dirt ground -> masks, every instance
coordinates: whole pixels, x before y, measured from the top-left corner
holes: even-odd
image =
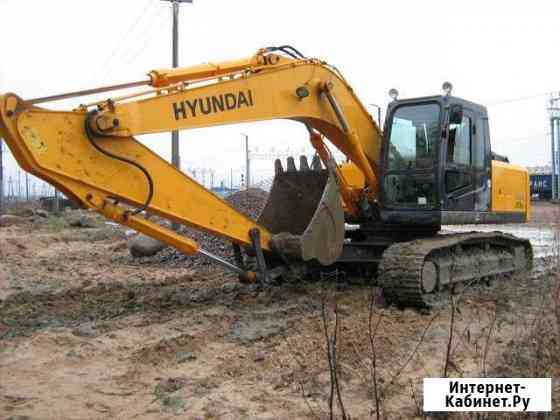
[[[557,276],[552,267],[557,256],[560,207],[540,202],[534,208],[532,223],[510,228],[529,235],[539,248],[534,272],[460,290],[453,300],[455,311],[448,301],[429,311],[386,307],[378,290],[366,279],[356,282],[344,279],[343,273],[332,273],[327,281],[280,285],[266,289],[238,283],[235,277],[216,268],[191,269],[179,264],[138,262],[129,256],[123,229],[96,218],[97,228],[70,228],[64,219],[50,217],[0,229],[0,419],[20,419],[283,419],[328,418],[330,379],[323,326],[326,320],[331,331],[338,322],[337,348],[340,386],[344,406],[353,419],[375,418],[374,376],[381,415],[391,419],[422,418],[422,377],[441,377],[447,365],[447,376],[553,376],[553,404],[558,415],[560,326],[555,315],[559,314]],[[372,353],[369,331],[370,313],[372,326],[377,325]],[[370,296],[374,294],[374,307],[369,311]],[[372,355],[377,369],[372,376]]]

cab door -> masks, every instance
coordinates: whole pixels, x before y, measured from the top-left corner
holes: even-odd
[[[482,212],[490,210],[491,204],[491,163],[492,161],[489,134],[488,119],[485,113],[480,113],[475,123],[472,128],[472,162],[475,186],[474,193],[475,199],[474,206],[474,210]]]
[[[474,116],[472,112],[464,108],[461,122],[453,122],[448,124],[446,147],[443,148],[444,152],[443,160],[444,164],[443,189],[444,197],[444,209],[452,211],[473,211],[475,206],[475,176],[473,164],[473,130]]]

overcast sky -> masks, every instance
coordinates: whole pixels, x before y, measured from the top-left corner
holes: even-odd
[[[289,43],[307,55],[319,57],[338,67],[365,103],[375,103],[385,107],[388,101],[387,91],[395,86],[404,97],[440,94],[442,81],[453,82],[455,95],[486,105],[489,111],[493,151],[510,156],[510,161],[526,165],[550,163],[548,123],[546,109],[549,93],[560,90],[559,52],[560,38],[560,1],[479,1],[459,2],[428,0],[418,1],[324,1],[308,0],[256,1],[194,0],[194,4],[181,5],[180,62],[184,65],[249,56],[261,47]],[[141,79],[151,69],[169,67],[171,54],[171,5],[161,0],[50,0],[0,0],[0,34],[2,41],[0,60],[0,92],[11,91],[28,98]],[[180,135],[183,168],[214,168],[222,178],[232,168],[240,173],[244,165],[242,132],[249,134],[252,147],[259,151],[290,148],[296,152],[307,145],[306,131],[296,123],[289,120],[187,131]],[[155,135],[141,138],[146,144],[168,159],[170,152],[169,135]],[[270,162],[255,162],[256,177]],[[71,109],[76,102],[52,106]]]

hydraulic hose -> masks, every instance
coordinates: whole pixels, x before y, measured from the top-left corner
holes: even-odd
[[[133,166],[140,170],[146,178],[148,183],[148,195],[144,204],[140,207],[126,214],[136,215],[146,210],[149,206],[153,198],[154,188],[153,180],[148,171],[140,164],[124,157],[116,155],[104,149],[94,140],[95,136],[90,126],[91,119],[97,114],[97,110],[88,111],[85,121],[85,133],[93,147],[101,153],[109,157]]]
[[[294,59],[298,60],[299,59],[305,59],[306,57],[294,47],[287,45],[281,45],[283,46],[275,47],[276,46],[266,48],[267,51],[270,52],[280,51]]]

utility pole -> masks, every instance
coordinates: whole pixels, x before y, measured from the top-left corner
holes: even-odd
[[[560,117],[554,119],[556,127],[556,134],[553,139],[555,144],[554,143],[555,148],[552,155],[552,159],[554,163],[553,166],[554,170],[553,171],[553,182],[555,187],[554,190],[555,195],[553,198],[556,200],[560,199],[559,189],[559,176],[560,170],[558,158],[560,139]]]
[[[14,196],[14,189],[12,176],[9,176],[8,181],[8,199],[10,199],[10,196],[13,200]]]
[[[179,12],[181,3],[191,3],[192,5],[193,0],[161,0],[164,1],[168,1],[172,3],[173,16],[172,37],[173,41],[172,50],[172,64],[173,68],[177,68],[179,65],[179,53],[178,49],[179,45]],[[179,135],[179,131],[172,131],[172,163],[176,168],[180,169]]]
[[[560,108],[555,106],[556,101],[560,101],[560,96],[552,97],[550,100],[550,105],[548,109],[550,122],[551,140],[551,158],[552,180],[552,199],[556,201],[559,197],[558,178],[558,172],[560,172],[560,168],[558,168],[558,150],[557,143],[559,142],[560,132]]]
[[[17,201],[20,201],[22,196],[21,176],[21,172],[18,168],[17,173]]]
[[[555,134],[556,120],[552,117],[550,118],[551,142],[551,158],[552,180],[552,199],[555,200],[556,198],[557,185],[556,184],[556,161],[555,157],[556,153],[556,146],[555,148],[556,138]]]
[[[369,105],[376,108],[377,110],[377,124],[380,129],[383,130],[383,128],[381,118],[381,114],[382,110],[380,106],[376,104],[372,103],[369,104]]]
[[[246,164],[246,168],[245,181],[246,189],[247,191],[250,187],[250,167],[249,148],[249,144],[248,135],[244,133],[240,134],[245,137],[245,146]]]
[[[191,3],[192,5],[193,0],[162,0],[165,1],[170,1],[172,4],[173,17],[172,34],[172,64],[173,68],[177,68],[179,65],[179,39],[179,12],[181,3]],[[180,170],[181,166],[180,159],[179,136],[179,131],[173,130],[171,136],[172,140],[171,157],[171,161],[173,166]],[[173,222],[171,227],[175,230],[179,230],[179,223]]]
[[[55,187],[54,192],[54,196],[53,209],[53,213],[57,216],[61,215],[60,214],[60,208],[59,193],[57,189]]]
[[[29,175],[26,171],[25,176],[25,185],[26,197],[26,201],[29,201],[30,197],[29,196]]]

